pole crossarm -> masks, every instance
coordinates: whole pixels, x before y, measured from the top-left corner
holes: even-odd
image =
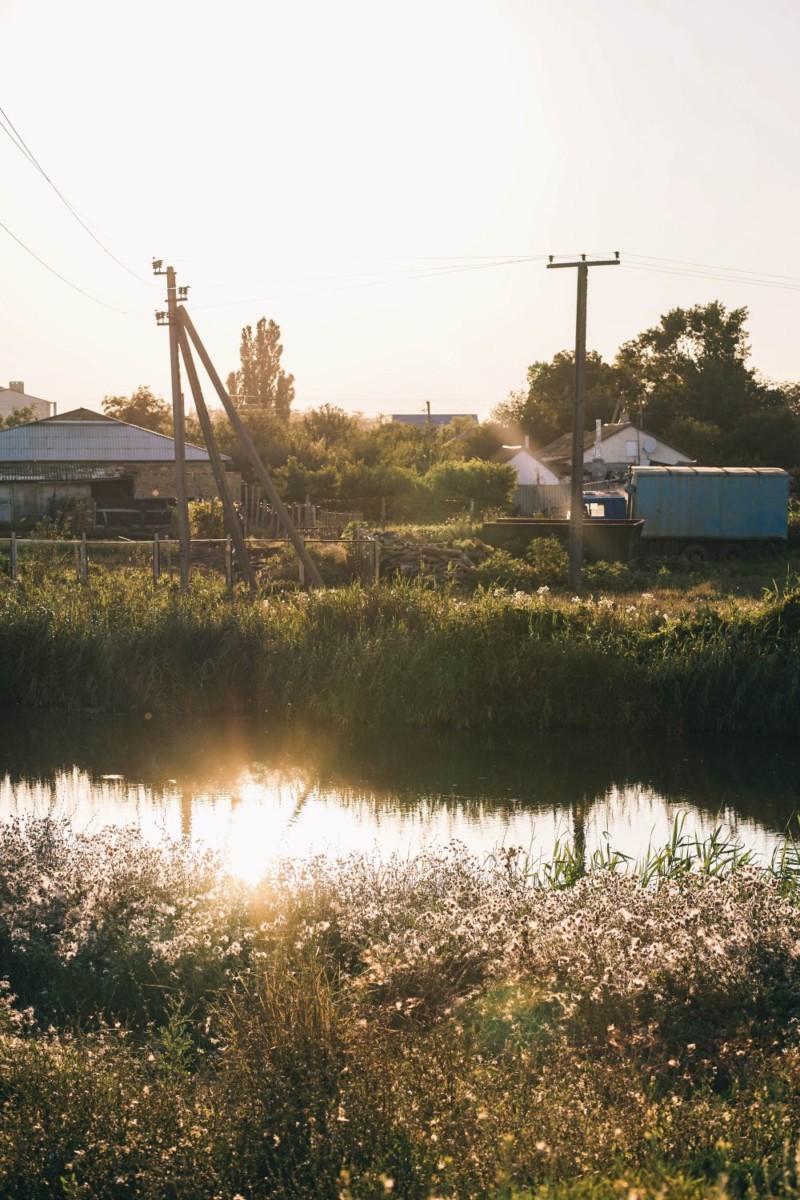
[[[592,267],[597,266],[612,266],[621,265],[620,259],[617,257],[610,259],[599,259],[593,260],[581,259],[559,262],[551,261],[546,264],[547,269],[557,269],[574,268],[580,266]]]

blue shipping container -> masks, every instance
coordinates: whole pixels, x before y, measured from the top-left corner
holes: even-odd
[[[643,467],[634,467],[631,472],[632,516],[644,520],[641,538],[702,538],[739,540],[762,539],[785,539],[787,535],[789,478],[785,471],[775,468]]]

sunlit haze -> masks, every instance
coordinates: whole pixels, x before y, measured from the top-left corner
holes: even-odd
[[[571,345],[574,337],[574,272],[545,270],[544,255],[622,253],[623,268],[593,271],[589,286],[589,346],[608,356],[670,308],[718,299],[730,307],[748,306],[754,366],[773,380],[800,379],[796,333],[800,316],[800,254],[795,233],[798,166],[792,127],[800,99],[795,59],[800,11],[790,0],[702,0],[410,0],[398,6],[375,0],[209,3],[151,0],[125,5],[89,0],[0,0],[1,107],[52,182],[130,274],[95,242],[9,136],[0,136],[0,385],[23,379],[27,391],[68,409],[145,385],[169,395],[168,335],[154,323],[154,310],[163,307],[164,282],[150,274],[153,255],[175,265],[193,317],[223,376],[237,365],[240,328],[264,315],[281,326],[285,368],[296,376],[297,408],[328,402],[369,413],[431,410],[487,413],[524,379],[527,364]],[[83,293],[53,276],[19,242]]]

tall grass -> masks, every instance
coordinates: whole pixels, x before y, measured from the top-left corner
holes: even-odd
[[[198,579],[185,598],[169,583],[155,585],[142,573],[134,571],[98,578],[86,589],[71,583],[5,586],[0,591],[0,704],[112,711],[253,712],[284,716],[307,714],[342,724],[552,727],[779,731],[796,730],[800,708],[800,590],[774,591],[759,601],[700,602],[667,608],[647,595],[634,604],[552,597],[545,588],[533,596],[496,589],[467,596],[413,584],[352,587],[250,602],[242,595],[226,596],[222,584]]]
[[[797,878],[777,860],[764,869],[746,863],[717,836],[699,844],[678,828],[668,844],[634,866],[610,851],[565,881],[561,870],[509,852],[481,865],[457,847],[407,860],[286,863],[254,889],[244,889],[180,846],[152,851],[133,833],[81,836],[47,821],[0,829],[0,1194],[5,1196],[182,1197],[483,1197],[677,1195],[798,1195],[797,1147],[800,1124],[800,957]]]

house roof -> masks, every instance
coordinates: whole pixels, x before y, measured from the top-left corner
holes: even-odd
[[[641,436],[654,438],[660,445],[668,447],[678,454],[685,453],[659,436],[651,433],[643,428],[638,428],[631,422],[620,422],[601,425],[601,441],[605,441],[616,434],[629,429]],[[570,459],[572,452],[572,431],[562,435],[544,447],[538,452],[541,459],[547,461]],[[595,445],[595,430],[585,431],[583,441],[584,451],[589,450]],[[687,455],[687,461],[691,461]]]
[[[175,462],[174,439],[85,409],[78,410],[0,431],[0,463],[46,463]],[[206,449],[186,444],[186,462],[210,462]]]
[[[438,427],[445,426],[457,419],[466,418],[478,424],[478,418],[476,414],[461,413],[447,414],[437,414],[392,414],[390,420],[395,423],[410,425],[420,428],[430,425]]]
[[[537,462],[541,462],[541,459],[531,452],[526,446],[502,446],[496,453],[491,456],[491,462],[507,464],[520,454],[525,454],[530,458]]]

